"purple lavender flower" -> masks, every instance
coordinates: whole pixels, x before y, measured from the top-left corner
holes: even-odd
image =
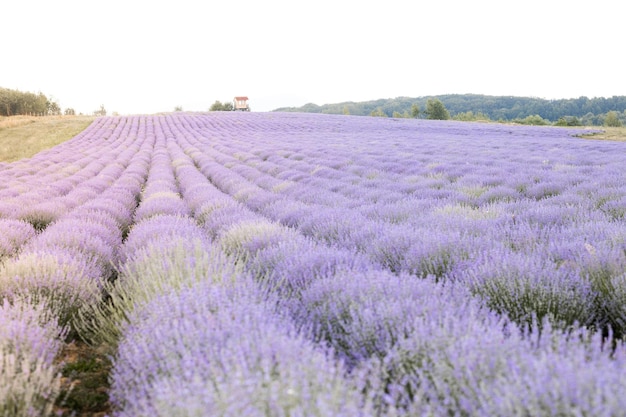
[[[132,314],[114,363],[111,397],[113,404],[120,409],[119,415],[181,415],[204,414],[233,415],[241,413],[248,415],[336,415],[366,415],[358,393],[343,376],[341,365],[333,361],[325,352],[296,334],[289,324],[272,311],[271,304],[253,284],[239,281],[233,285],[200,284],[176,294],[171,294],[156,298],[145,308]]]
[[[120,262],[123,263],[135,256],[137,252],[143,248],[147,247],[154,241],[171,240],[177,238],[182,238],[191,242],[195,239],[202,241],[205,240],[204,235],[199,227],[191,218],[173,215],[156,215],[133,225],[126,241],[120,250]]]
[[[60,394],[61,376],[57,365],[54,360],[62,345],[62,340],[66,334],[66,330],[58,325],[53,313],[40,305],[32,304],[24,299],[16,299],[10,302],[3,298],[0,303],[0,413],[4,415],[15,415],[32,416],[51,415],[55,403]]]
[[[41,251],[23,252],[16,258],[6,261],[0,268],[0,294],[9,299],[13,300],[26,297],[34,303],[43,305],[59,318],[59,322],[63,325],[67,324],[81,307],[85,305],[98,302],[100,298],[101,278],[101,271],[94,259],[82,253],[61,248],[47,248]]]
[[[29,223],[20,220],[0,219],[0,258],[13,255],[20,249],[22,245],[34,237],[36,233],[35,228]]]
[[[594,302],[596,295],[591,281],[584,276],[577,265],[572,263],[560,265],[538,256],[531,258],[522,254],[503,251],[481,259],[465,273],[463,279],[467,281],[475,292],[494,310],[507,315],[517,322],[530,324],[536,316],[539,320],[549,316],[555,323],[562,323],[567,326],[574,324],[591,325],[596,321],[598,313]]]

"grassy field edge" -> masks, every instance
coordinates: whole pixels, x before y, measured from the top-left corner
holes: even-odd
[[[95,116],[45,116],[41,117],[31,116],[13,116],[9,117],[0,117],[0,162],[12,162],[32,156],[43,150],[51,148],[72,138],[82,131],[95,120]]]

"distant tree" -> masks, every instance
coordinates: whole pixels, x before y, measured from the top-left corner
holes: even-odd
[[[179,112],[183,111],[183,107],[181,106],[175,106],[174,108],[174,112]]]
[[[405,112],[401,113],[398,111],[393,111],[392,116],[394,118],[410,118],[409,112],[407,111],[403,111]]]
[[[481,112],[474,113],[474,112],[470,110],[470,111],[458,113],[453,117],[454,120],[465,121],[488,121],[490,120],[489,116]]]
[[[602,125],[604,120],[603,119],[600,115],[596,115],[591,112],[589,112],[582,116],[581,122],[583,125],[590,126],[597,126]]]
[[[421,111],[419,106],[415,103],[414,102],[411,106],[411,117],[414,118],[419,118],[420,114]]]
[[[533,97],[496,96],[472,94],[449,94],[436,96],[420,97],[398,97],[391,99],[379,99],[361,102],[347,102],[319,105],[309,103],[298,108],[290,107],[275,109],[279,111],[291,111],[320,113],[341,114],[345,105],[349,105],[350,115],[368,116],[379,107],[389,115],[394,111],[400,112],[409,111],[412,117],[416,116],[412,111],[414,103],[420,110],[417,117],[427,118],[426,104],[429,99],[439,99],[444,103],[451,116],[466,112],[472,111],[477,120],[488,120],[506,122],[516,120],[523,120],[527,117],[537,115],[551,124],[561,117],[577,117],[582,124],[602,126],[607,112],[616,111],[622,124],[626,126],[626,96],[615,96],[608,98],[601,97],[595,98],[580,97],[575,99],[568,99],[550,100]],[[485,118],[477,116],[481,113]]]
[[[581,126],[583,125],[579,118],[575,116],[571,116],[573,117],[567,117],[568,126],[574,126],[576,127]]]
[[[344,111],[342,111],[344,115],[350,115],[350,111],[347,105],[344,105],[343,110]]]
[[[567,126],[567,119],[566,121],[565,117],[561,117],[553,124],[556,126]]]
[[[64,112],[65,115],[74,115],[76,114],[74,109],[72,108],[66,108]]]
[[[216,100],[211,106],[209,110],[210,111],[232,111],[234,110],[234,106],[232,102],[225,102],[223,103],[218,100]]]
[[[381,107],[378,107],[370,113],[370,116],[377,117],[388,117],[388,115],[383,111]]]
[[[529,115],[522,119],[514,119],[513,122],[525,125],[536,125],[541,126],[550,124],[550,122],[544,119],[540,116],[538,115]]]
[[[581,126],[583,125],[581,121],[577,117],[573,116],[563,116],[558,119],[554,124],[556,126],[565,126],[569,127],[576,126]]]
[[[609,111],[606,115],[604,121],[604,126],[611,127],[621,127],[623,123],[619,120],[618,113],[615,111]]]
[[[48,101],[47,104],[47,114],[50,115],[60,115],[61,113],[61,109],[58,103],[53,101]]]
[[[93,114],[95,116],[106,116],[107,114],[107,112],[103,104],[100,107],[100,109],[94,111]]]
[[[427,100],[425,113],[426,113],[428,119],[435,120],[446,120],[450,119],[450,115],[448,111],[440,100],[431,98]]]
[[[468,112],[463,112],[456,114],[453,118],[454,120],[463,121],[475,121],[476,117],[473,111],[466,111]]]
[[[48,114],[49,109],[48,106],[50,102],[46,96],[41,93],[37,94],[15,90],[0,88],[0,115],[8,116],[15,115],[22,115],[26,114],[39,115]]]

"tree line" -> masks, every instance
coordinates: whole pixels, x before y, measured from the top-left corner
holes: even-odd
[[[234,110],[234,106],[232,102],[225,101],[223,103],[218,100],[217,100],[210,106],[209,111],[232,111]]]
[[[40,92],[36,94],[34,93],[4,88],[0,87],[0,116],[29,115],[58,115],[62,114],[61,109],[58,103]],[[73,109],[69,108],[65,110],[65,114],[75,114]]]
[[[414,117],[415,108],[419,109],[418,117],[429,118],[428,102],[441,102],[452,120],[485,120],[531,124],[583,125],[596,126],[614,123],[626,124],[626,96],[619,96],[594,98],[582,97],[571,99],[550,100],[532,97],[494,96],[471,94],[453,94],[412,98],[408,97],[401,97],[360,102],[348,102],[320,105],[309,103],[299,107],[285,107],[274,110],[338,114],[367,115],[394,117]]]

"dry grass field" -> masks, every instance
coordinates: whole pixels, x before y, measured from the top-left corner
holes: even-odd
[[[580,136],[588,139],[601,140],[622,141],[626,141],[626,127],[590,127],[586,129],[593,130],[601,130],[601,133],[593,133],[582,135]]]
[[[9,117],[0,117],[0,162],[11,162],[21,159],[30,157],[42,150],[50,148],[71,138],[83,130],[94,120],[94,116],[46,116],[42,117],[30,116],[13,116]]]

